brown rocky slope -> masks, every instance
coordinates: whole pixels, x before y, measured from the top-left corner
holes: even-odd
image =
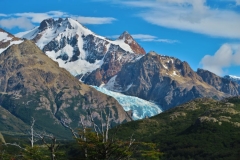
[[[29,124],[33,116],[36,120],[36,126],[41,130],[55,134],[61,133],[62,138],[69,134],[68,133],[61,124],[63,120],[68,123],[73,127],[78,127],[79,123],[81,117],[86,119],[86,115],[88,114],[90,108],[94,118],[97,122],[100,118],[100,112],[106,113],[110,113],[113,124],[117,124],[131,120],[130,118],[117,101],[111,97],[97,91],[91,87],[80,82],[64,69],[59,67],[57,63],[48,58],[32,41],[25,41],[18,45],[14,45],[10,47],[0,55],[0,105],[16,117],[22,120],[24,123]]]

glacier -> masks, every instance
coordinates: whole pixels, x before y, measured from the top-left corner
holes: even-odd
[[[111,96],[117,100],[123,107],[125,111],[127,111],[132,110],[133,114],[132,118],[135,120],[142,119],[147,117],[151,117],[158,114],[162,112],[161,106],[155,103],[144,100],[137,97],[131,96],[127,96],[123,94],[107,90],[106,88],[102,87],[92,86],[92,87],[101,92],[110,96]]]

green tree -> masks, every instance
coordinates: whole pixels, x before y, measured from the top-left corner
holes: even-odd
[[[105,112],[106,117],[104,118],[106,123],[102,122],[104,121],[101,112],[100,123],[101,121],[100,127],[96,125],[94,121],[90,109],[89,111],[89,116],[87,119],[91,121],[92,126],[91,128],[87,128],[82,118],[81,119],[82,129],[76,134],[72,128],[63,121],[62,122],[63,125],[70,129],[77,142],[79,151],[72,159],[106,160],[117,160],[130,159],[131,156],[134,155],[139,158],[144,159],[159,159],[161,153],[156,150],[156,145],[151,143],[134,142],[136,141],[133,138],[133,134],[128,141],[125,141],[115,138],[116,132],[109,136],[110,122],[110,110],[108,116]]]
[[[26,146],[24,150],[22,151],[21,155],[23,160],[48,160],[50,159],[48,151],[45,147],[41,147],[36,145],[35,146],[31,147],[33,146]]]
[[[132,147],[133,140],[128,141],[130,142],[125,142],[118,140],[112,140],[114,139],[108,140],[104,139],[104,136],[95,132],[92,131],[92,129],[87,129],[83,130],[79,130],[79,138],[76,139],[78,145],[80,150],[80,154],[78,156],[79,159],[111,159],[115,160],[122,159],[127,159],[131,156],[133,152]]]

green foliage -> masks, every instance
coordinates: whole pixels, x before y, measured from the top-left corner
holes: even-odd
[[[4,144],[0,141],[0,160],[8,160],[15,159],[17,156],[17,152],[18,154],[19,149],[14,150],[14,147],[9,146],[11,147],[9,147]]]
[[[25,150],[22,151],[21,155],[23,160],[48,160],[50,159],[49,155],[50,155],[47,149],[46,148],[46,147],[37,146],[29,147],[31,146],[27,146],[26,145]]]
[[[118,138],[125,140],[133,133],[135,138],[142,142],[146,142],[155,143],[157,149],[164,153],[161,159],[198,159],[196,160],[205,159],[215,159],[219,160],[224,159],[238,159],[240,156],[240,128],[236,124],[240,123],[240,98],[232,98],[225,101],[219,102],[207,99],[202,99],[196,100],[170,110],[151,118],[128,123],[121,126],[117,135]],[[201,117],[205,117],[215,119],[216,122],[205,120],[200,120]],[[226,102],[232,103],[232,106],[227,105]],[[224,119],[221,117],[228,117],[228,119]]]
[[[138,153],[142,154],[141,155],[141,157],[143,157],[143,159],[148,160],[159,160],[161,156],[162,158],[163,154],[163,153],[156,149],[157,148],[156,145],[157,144],[151,143],[140,142],[136,144],[138,144]]]
[[[106,138],[102,134],[98,134],[90,129],[86,129],[84,130],[80,130],[79,133],[79,137],[81,138],[77,138],[78,150],[79,148],[77,155],[75,150],[75,152],[76,156],[71,158],[76,159],[100,159],[98,160],[105,159],[113,160],[122,159],[134,159],[136,158],[140,160],[142,159],[149,160],[157,160],[161,157],[162,153],[157,150],[156,149],[156,145],[152,143],[136,142],[131,138],[128,139],[130,140],[126,140],[124,141],[119,139],[115,139],[113,135],[107,141]]]
[[[128,142],[124,142],[119,140],[109,140],[105,141],[105,139],[102,134],[98,134],[90,129],[86,129],[84,130],[80,130],[79,133],[79,138],[76,139],[79,147],[80,151],[78,158],[83,159],[117,159],[121,158],[122,159],[126,159],[132,155],[132,152],[131,147]]]
[[[83,138],[77,138],[75,142],[68,142],[62,145],[56,150],[55,155],[55,160],[64,160],[68,159],[72,160],[83,159],[90,159],[88,160],[97,159],[101,160],[106,159],[114,160],[116,159],[149,160],[158,160],[163,154],[157,150],[157,146],[153,143],[135,142],[130,138],[124,141],[119,139],[112,139],[113,135],[108,141],[103,141],[104,137],[101,135],[94,132],[90,129],[84,130],[79,130],[79,136]],[[51,152],[47,146],[51,146],[51,141],[46,141],[47,145],[39,143],[34,145],[34,147],[30,147],[26,140],[20,142],[26,145],[21,150],[19,147],[10,145],[0,145],[0,160],[7,160],[11,159],[24,160],[47,160],[51,159]],[[16,138],[11,139],[19,144]],[[10,141],[10,137],[8,137],[7,141]],[[87,157],[85,154],[87,150]],[[132,145],[129,143],[132,142]],[[86,140],[83,139],[86,138]]]

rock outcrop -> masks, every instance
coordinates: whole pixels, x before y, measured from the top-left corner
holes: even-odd
[[[214,87],[218,90],[225,93],[229,94],[233,96],[239,95],[240,91],[240,87],[239,84],[238,84],[233,81],[230,80],[232,79],[224,78],[220,77],[213,73],[207,70],[199,69],[198,68],[197,73],[204,81],[205,82],[210,85]]]

